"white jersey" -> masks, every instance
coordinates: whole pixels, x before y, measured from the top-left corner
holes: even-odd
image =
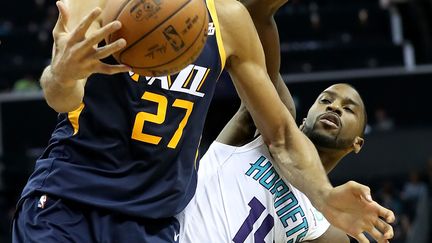
[[[268,149],[260,136],[252,142],[242,147],[235,147],[216,142],[212,144],[200,162],[198,174],[198,184],[196,193],[194,197],[182,213],[177,216],[180,222],[180,242],[200,243],[207,242],[213,243],[233,242],[237,243],[244,242],[283,242],[292,243],[315,239],[322,235],[330,227],[328,221],[312,205],[307,197],[281,177],[272,163]]]

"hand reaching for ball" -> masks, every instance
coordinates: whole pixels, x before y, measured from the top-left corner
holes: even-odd
[[[87,79],[92,73],[112,74],[130,71],[130,67],[122,64],[115,65],[111,65],[101,62],[100,60],[109,56],[125,47],[127,42],[123,39],[119,39],[109,45],[98,47],[98,43],[105,39],[105,37],[120,29],[122,24],[118,21],[114,21],[102,27],[100,27],[91,34],[86,35],[90,27],[98,23],[96,21],[101,13],[101,9],[97,8],[90,12],[80,23],[77,27],[71,30],[68,29],[69,12],[64,3],[58,0],[56,3],[60,13],[56,24],[53,30],[54,43],[53,52],[53,57],[51,65],[51,71],[61,85],[66,86],[74,86],[78,80]]]

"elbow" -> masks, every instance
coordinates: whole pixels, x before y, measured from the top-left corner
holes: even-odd
[[[51,107],[55,112],[60,113],[67,113],[71,111],[73,109],[69,109],[66,107],[61,105],[57,105],[56,103],[51,102],[47,100],[46,101],[49,107]]]
[[[84,95],[83,89],[77,89],[65,90],[57,89],[43,88],[43,92],[46,103],[54,110],[59,113],[65,113],[73,111],[77,109],[81,105],[83,101]]]
[[[65,113],[73,111],[78,108],[81,104],[83,100],[84,94],[84,86],[85,82],[79,81],[74,82],[70,82],[70,85],[65,85],[57,80],[51,72],[49,65],[43,72],[41,77],[40,82],[45,100],[50,107],[54,110],[59,113]]]
[[[79,102],[73,102],[69,101],[65,102],[64,100],[55,99],[53,98],[48,98],[45,94],[45,100],[49,107],[50,107],[55,111],[58,113],[67,113],[75,110],[81,105],[82,101],[81,99]]]

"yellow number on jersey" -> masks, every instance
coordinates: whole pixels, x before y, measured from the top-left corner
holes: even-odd
[[[192,102],[180,99],[176,99],[174,103],[173,102],[173,107],[176,107],[186,109],[186,113],[179,125],[178,128],[171,139],[168,145],[169,148],[173,148],[174,149],[177,145],[183,133],[183,130],[186,125],[189,118],[191,114],[193,108],[193,104]]]
[[[131,138],[140,141],[156,145],[161,141],[162,137],[154,135],[143,133],[144,124],[146,121],[158,124],[162,124],[165,120],[167,110],[168,106],[168,99],[164,96],[149,92],[145,92],[141,99],[154,102],[158,105],[156,114],[145,112],[139,112],[136,116],[132,132]],[[193,102],[188,101],[180,99],[176,99],[172,106],[175,107],[185,109],[186,113],[179,125],[173,136],[168,143],[167,147],[175,149],[178,144],[183,133],[183,130],[187,123],[192,111],[193,107]]]
[[[165,119],[168,101],[166,97],[156,94],[149,92],[145,92],[142,99],[154,102],[158,104],[157,113],[153,114],[145,112],[139,112],[136,117],[132,132],[132,137],[133,139],[148,143],[157,145],[161,141],[161,137],[143,133],[142,131],[144,126],[145,121],[147,121],[158,124],[162,124]]]

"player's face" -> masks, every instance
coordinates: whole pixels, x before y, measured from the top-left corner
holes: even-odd
[[[321,93],[309,111],[303,127],[303,131],[312,141],[317,146],[322,148],[339,149],[346,149],[352,147],[357,141],[361,135],[364,123],[364,105],[357,91],[348,85],[344,84],[337,84],[331,86]]]

